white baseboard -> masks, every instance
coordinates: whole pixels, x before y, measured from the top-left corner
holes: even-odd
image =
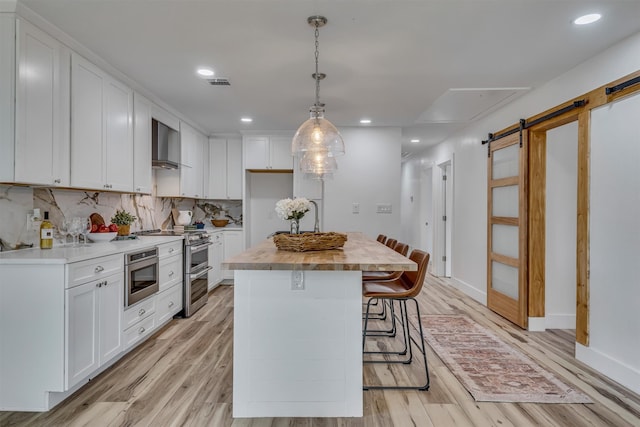
[[[545,323],[546,329],[576,329],[576,314],[547,314],[545,317]]]
[[[453,277],[452,276],[451,280],[455,288],[456,288],[469,296],[480,303],[486,306],[487,304],[487,297],[486,292],[481,291],[469,284],[463,281]]]
[[[616,360],[605,354],[595,349],[576,343],[575,354],[576,359],[605,375],[636,393],[640,394],[640,371],[621,362]]]
[[[546,322],[545,317],[529,317],[528,320],[528,325],[527,330],[530,331],[540,332],[541,331],[545,331]]]

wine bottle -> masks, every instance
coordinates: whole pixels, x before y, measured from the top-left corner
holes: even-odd
[[[49,212],[44,212],[44,219],[41,224],[40,229],[40,249],[51,249],[53,246],[53,226],[49,219]]]

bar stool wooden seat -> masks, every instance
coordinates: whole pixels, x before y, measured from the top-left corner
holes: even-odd
[[[393,386],[373,385],[365,385],[363,390],[374,389],[405,389],[428,390],[430,384],[423,330],[418,302],[415,298],[422,290],[430,255],[423,251],[417,249],[412,252],[409,258],[418,264],[418,271],[404,271],[398,279],[383,281],[371,281],[363,282],[363,296],[369,298],[364,318],[363,339],[363,354],[384,356],[383,360],[364,360],[364,363],[398,363],[409,364],[413,362],[412,343],[416,346],[421,354],[424,365],[426,380],[425,385],[397,385]],[[403,330],[403,337],[405,345],[405,349],[399,352],[389,351],[366,351],[366,337],[374,335],[369,333],[368,326],[371,304],[375,300],[386,301],[392,303],[397,302],[400,308],[399,313],[399,322]],[[407,305],[409,300],[414,302],[416,312],[419,337],[419,343],[411,336]],[[392,354],[399,355],[407,355],[407,358],[399,360],[389,360],[388,356]]]
[[[386,235],[380,234],[379,233],[376,240],[381,243],[384,244],[386,243],[387,237]]]

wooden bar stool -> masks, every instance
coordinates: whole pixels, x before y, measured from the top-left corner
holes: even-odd
[[[418,386],[411,385],[391,386],[365,385],[363,390],[376,389],[407,389],[428,390],[430,384],[423,330],[420,315],[419,305],[415,297],[421,292],[425,278],[430,255],[423,251],[417,249],[412,251],[409,258],[418,264],[418,271],[404,271],[398,279],[383,281],[371,281],[363,282],[363,296],[369,298],[364,320],[363,339],[363,354],[377,354],[386,357],[391,354],[402,355],[408,353],[408,358],[400,360],[365,360],[364,363],[397,363],[410,364],[413,360],[412,344],[416,345],[421,354],[425,369],[426,381],[424,385]],[[403,337],[406,349],[400,352],[386,351],[366,351],[365,347],[368,334],[368,324],[371,304],[373,300],[389,301],[391,303],[398,302],[400,309],[400,324],[403,330]],[[411,336],[407,305],[408,300],[412,300],[415,306],[420,341],[418,342]]]
[[[381,243],[384,244],[386,243],[387,236],[382,234],[379,234],[376,240]]]

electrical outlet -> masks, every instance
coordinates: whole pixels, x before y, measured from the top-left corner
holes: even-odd
[[[377,204],[377,208],[376,211],[377,213],[390,214],[392,213],[392,205],[390,204]]]
[[[358,203],[353,203],[352,208],[352,213],[355,214],[359,214],[360,210],[360,204]]]
[[[302,271],[292,271],[291,289],[294,290],[303,290],[305,289],[304,278],[304,272]]]

